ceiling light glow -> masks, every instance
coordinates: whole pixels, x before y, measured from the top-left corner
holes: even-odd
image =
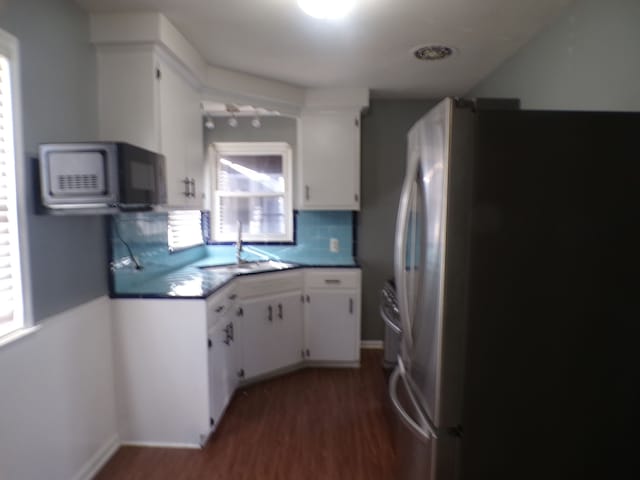
[[[351,11],[355,3],[355,0],[298,0],[299,7],[306,13],[314,18],[332,20],[343,18],[345,16]]]

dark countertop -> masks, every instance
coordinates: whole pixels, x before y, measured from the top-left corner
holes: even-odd
[[[235,278],[239,276],[254,275],[304,268],[360,268],[355,262],[350,265],[326,265],[294,264],[287,268],[281,269],[262,270],[255,272],[244,272],[240,274],[222,271],[208,270],[200,267],[213,266],[211,258],[205,258],[198,261],[163,275],[138,283],[128,286],[125,291],[110,292],[110,298],[170,299],[197,299],[201,300],[206,298],[222,288]]]

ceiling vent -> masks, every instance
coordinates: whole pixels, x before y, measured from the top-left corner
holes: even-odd
[[[422,47],[416,48],[413,53],[417,59],[427,61],[444,59],[450,56],[454,53],[454,49],[446,46],[438,45],[428,45]]]

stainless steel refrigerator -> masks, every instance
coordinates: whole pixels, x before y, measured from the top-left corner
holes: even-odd
[[[606,479],[630,466],[634,458],[632,434],[638,426],[640,356],[636,354],[640,320],[640,290],[638,253],[640,245],[640,114],[630,113],[527,111],[447,98],[421,118],[408,133],[406,174],[401,195],[396,229],[395,276],[402,329],[401,354],[388,386],[397,421],[398,480],[585,478],[599,473]]]

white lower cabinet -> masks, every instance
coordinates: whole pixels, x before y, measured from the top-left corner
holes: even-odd
[[[278,326],[278,339],[276,355],[278,364],[281,368],[297,364],[303,360],[302,353],[304,338],[304,330],[302,297],[302,290],[297,291],[284,294],[280,297],[278,304],[278,314],[277,318]]]
[[[231,378],[237,376],[233,353],[234,344],[231,331],[232,323],[219,322],[208,332],[208,343],[209,353],[208,357],[209,385],[210,424],[212,428],[216,427],[233,394],[236,384]]]
[[[359,331],[356,320],[358,313],[358,294],[355,290],[346,292],[317,289],[309,289],[307,294],[309,299],[306,309],[306,343],[307,347],[306,358],[313,361],[359,362]]]
[[[239,356],[239,345],[236,339],[235,312],[235,303],[236,293],[230,288],[226,288],[207,299],[208,349],[209,396],[210,426],[216,428],[238,384],[240,367]]]
[[[301,351],[303,339],[302,305],[301,301],[302,290],[242,301],[241,313],[243,352],[243,366],[245,379],[249,380],[295,364],[301,361]]]
[[[210,431],[210,417],[206,305],[204,300],[152,299],[117,299],[112,302],[116,401],[119,437],[123,444],[162,446],[188,446],[197,447],[204,443]]]
[[[360,271],[353,269],[314,269],[306,272],[305,317],[305,355],[307,360],[322,362],[340,362],[355,363],[360,361],[360,305],[361,301],[360,280]]]
[[[205,300],[155,299],[117,299],[113,301],[116,395],[120,438],[123,444],[170,446],[201,446],[219,423],[239,383],[259,379],[302,364],[306,361],[334,366],[357,366],[359,361],[360,317],[360,269],[297,269],[291,271],[259,274],[235,278],[231,284]]]

